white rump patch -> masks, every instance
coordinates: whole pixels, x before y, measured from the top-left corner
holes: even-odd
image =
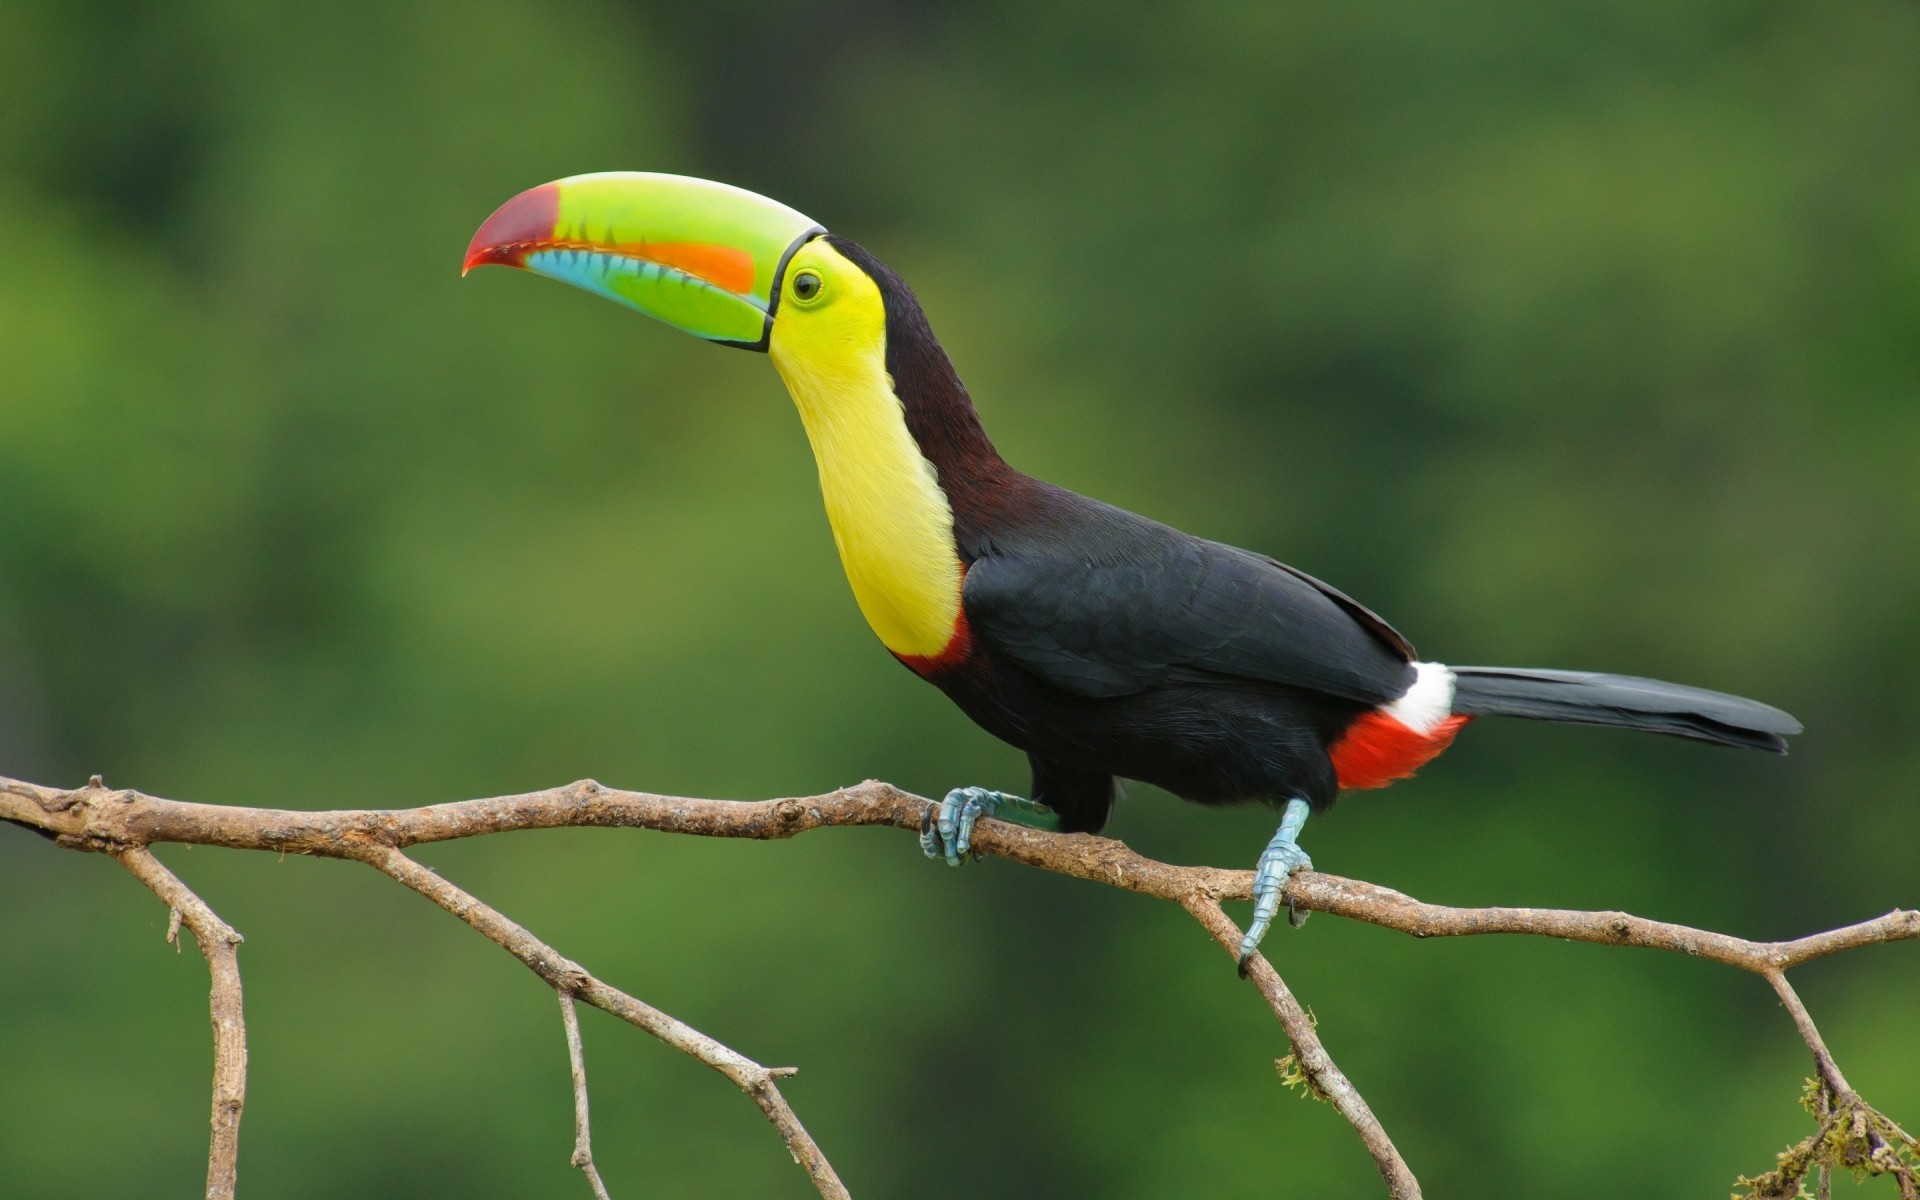
[[[1454,672],[1443,664],[1431,662],[1415,662],[1416,678],[1405,694],[1382,708],[1383,712],[1419,734],[1428,734],[1451,714],[1456,680]]]

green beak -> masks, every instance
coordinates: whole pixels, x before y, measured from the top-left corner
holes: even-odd
[[[688,177],[656,173],[612,172],[570,177],[523,192],[497,209],[477,231],[467,251],[463,272],[487,263],[515,266],[609,297],[703,339],[750,350],[766,350],[786,260],[805,242],[825,232],[823,227],[785,205],[732,186]]]

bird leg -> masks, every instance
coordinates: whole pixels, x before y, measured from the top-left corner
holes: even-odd
[[[1255,914],[1242,939],[1239,952],[1239,969],[1242,976],[1246,975],[1248,962],[1256,951],[1278,909],[1281,895],[1288,879],[1295,870],[1312,868],[1311,860],[1296,840],[1311,811],[1305,799],[1293,798],[1287,803],[1278,830],[1259,858],[1253,888]],[[1307,914],[1296,911],[1289,902],[1289,921],[1295,927],[1303,924]]]
[[[980,817],[990,817],[1045,831],[1056,832],[1060,829],[1060,816],[1047,805],[1015,795],[977,787],[954,788],[923,820],[920,838],[923,851],[928,858],[944,858],[949,865],[957,867],[968,860],[974,826]]]

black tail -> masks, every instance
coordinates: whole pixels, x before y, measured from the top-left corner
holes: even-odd
[[[1503,716],[1633,729],[1698,739],[1733,746],[1786,753],[1785,735],[1799,734],[1803,726],[1789,714],[1766,704],[1722,693],[1643,678],[1562,670],[1483,667],[1452,667],[1457,679],[1453,711],[1458,714]]]

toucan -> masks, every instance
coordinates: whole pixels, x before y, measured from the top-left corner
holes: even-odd
[[[887,650],[986,730],[1029,755],[1032,783],[1026,798],[976,786],[952,789],[921,829],[923,852],[955,866],[967,861],[975,823],[985,815],[1061,832],[1101,831],[1122,780],[1142,781],[1204,806],[1263,802],[1280,812],[1278,830],[1257,859],[1254,914],[1239,949],[1242,973],[1277,913],[1288,876],[1312,863],[1297,841],[1309,814],[1329,808],[1341,791],[1376,788],[1406,777],[1443,751],[1474,716],[1503,716],[1641,730],[1781,753],[1801,725],[1784,711],[1741,697],[1643,678],[1565,670],[1450,666],[1420,659],[1409,641],[1370,609],[1330,585],[1268,556],[1202,538],[1025,475],[1001,458],[911,288],[872,253],[783,204],[731,185],[665,173],[608,172],[563,178],[513,196],[472,237],[463,265],[508,264],[601,294],[710,342],[768,354],[792,397],[812,447],[831,531],[859,610]]]

